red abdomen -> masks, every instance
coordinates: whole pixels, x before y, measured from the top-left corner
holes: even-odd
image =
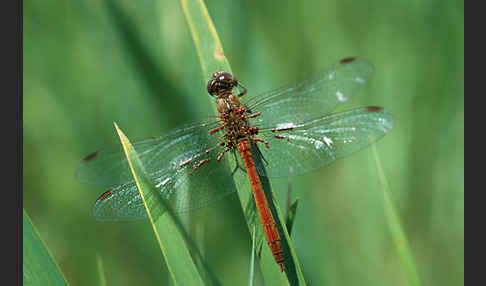
[[[238,150],[244,163],[251,185],[256,205],[264,232],[267,241],[275,260],[283,272],[284,270],[284,261],[283,252],[281,246],[279,234],[273,217],[268,205],[268,202],[265,196],[259,176],[256,170],[251,150],[249,140],[243,140],[238,143]]]

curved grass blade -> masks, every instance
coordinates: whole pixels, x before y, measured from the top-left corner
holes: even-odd
[[[196,259],[203,261],[197,248],[187,234],[179,219],[174,213],[170,206],[165,200],[155,189],[152,182],[146,174],[135,150],[127,138],[115,123],[115,127],[119,136],[133,176],[143,201],[155,235],[167,264],[174,285],[217,285],[219,284],[207,267],[197,268],[191,253],[194,253]]]
[[[269,248],[266,244],[262,247],[262,228],[258,220],[256,210],[248,181],[248,177],[242,172],[236,172],[234,177],[240,202],[245,213],[248,228],[250,233],[254,226],[258,228],[257,239],[260,243],[256,246],[260,249],[260,264],[264,278],[267,284],[278,285],[305,285],[305,283],[300,266],[297,260],[289,237],[280,212],[279,208],[274,200],[268,178],[262,178],[263,186],[268,199],[270,198],[268,202],[273,215],[276,219],[277,227],[279,231],[286,256],[286,272],[282,273],[277,265]],[[223,70],[231,73],[230,66],[224,54],[222,45],[213,23],[206,7],[202,0],[181,0],[181,4],[186,17],[200,62],[204,79],[208,79],[213,72]],[[225,156],[226,160],[230,160],[231,166],[235,164],[231,156]],[[213,105],[215,111],[216,113],[216,105]]]
[[[203,79],[209,79],[213,72],[223,70],[231,73],[231,68],[225,56],[221,42],[203,0],[181,0],[181,4],[193,39],[202,70]]]
[[[23,285],[69,285],[52,256],[42,240],[39,234],[33,225],[28,215],[24,209],[23,212]]]
[[[412,254],[410,250],[408,241],[401,224],[396,210],[391,199],[389,186],[387,181],[376,150],[375,144],[372,144],[372,148],[379,177],[383,190],[385,213],[386,218],[391,231],[391,234],[397,249],[399,257],[401,261],[407,281],[407,285],[418,286],[422,285]]]

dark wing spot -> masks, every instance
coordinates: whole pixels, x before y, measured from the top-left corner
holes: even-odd
[[[345,58],[341,60],[340,59],[340,64],[346,64],[354,61],[357,59],[354,57],[347,57],[349,58]]]
[[[99,202],[104,200],[112,194],[112,189],[109,189],[109,190],[100,195],[100,197],[96,200]]]
[[[281,128],[276,128],[276,131],[287,131],[292,130],[295,128],[293,127],[283,127]]]
[[[379,112],[383,111],[383,108],[375,106],[370,106],[366,107],[366,110],[370,112]]]
[[[97,151],[95,152],[91,154],[90,154],[83,159],[83,160],[81,161],[86,162],[94,158],[98,155],[99,151]]]

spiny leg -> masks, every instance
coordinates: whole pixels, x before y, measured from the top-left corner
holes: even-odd
[[[193,172],[194,171],[197,171],[200,167],[209,162],[210,162],[210,158],[205,159],[201,160],[193,167],[193,171],[191,171],[190,173],[189,171],[189,175],[193,176]]]
[[[257,142],[261,142],[265,144],[265,146],[267,149],[270,148],[269,143],[268,141],[263,141],[265,140],[258,138],[253,138],[255,137],[251,138],[253,142],[253,144],[254,142],[256,146]]]
[[[244,105],[246,112],[247,113],[252,114],[251,108],[250,110],[248,106],[249,105],[244,104]]]
[[[279,135],[274,135],[275,138],[279,139],[283,139],[288,142],[289,142],[289,138],[287,137],[286,137]]]
[[[232,149],[228,147],[226,148],[221,152],[219,154],[217,158],[217,162],[220,162],[222,158],[225,153],[231,150]]]
[[[247,89],[240,83],[238,81],[238,86],[242,88],[243,90],[236,96],[241,97],[247,93]]]
[[[260,112],[253,114],[248,117],[250,118],[254,118],[260,116],[261,116],[261,112]]]
[[[238,169],[240,169],[244,172],[246,172],[246,171],[243,167],[242,168],[239,164],[237,153],[233,148],[233,150],[234,160],[236,165],[235,166],[235,167],[232,172],[231,175],[232,177],[235,174]]]
[[[236,165],[234,169],[232,170],[231,175],[232,177],[238,169],[240,169],[245,170],[239,166],[239,164],[236,152],[235,150],[229,147],[227,147],[221,152],[219,154],[217,158],[217,162],[220,162],[225,153],[226,153],[232,150],[233,152],[235,163]],[[224,146],[224,142],[222,142],[219,144]]]
[[[215,133],[216,133],[222,130],[224,127],[225,126],[221,125],[209,131],[209,134],[212,135]]]

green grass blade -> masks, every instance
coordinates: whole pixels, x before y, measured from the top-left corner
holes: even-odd
[[[260,180],[271,211],[275,221],[276,226],[280,235],[280,239],[281,245],[285,259],[284,263],[285,269],[285,275],[281,275],[280,268],[277,267],[279,274],[278,276],[273,270],[276,265],[275,261],[269,247],[268,248],[264,242],[262,257],[266,260],[261,264],[263,272],[268,271],[270,275],[272,275],[274,279],[285,277],[287,281],[285,281],[291,285],[306,285],[305,280],[291,241],[289,233],[286,227],[284,217],[277,202],[273,198],[275,197],[272,190],[270,182],[267,175],[263,173],[264,174],[259,174]],[[265,171],[264,163],[260,155],[254,156],[255,165],[259,169]],[[252,143],[252,154],[258,154],[258,151],[253,150],[254,146]],[[272,265],[269,261],[273,261]]]
[[[57,264],[42,240],[39,234],[33,225],[28,215],[24,209],[23,211],[23,285],[68,285],[68,284]]]
[[[97,253],[96,257],[98,274],[100,283],[98,284],[101,286],[106,286],[106,280],[104,268],[103,261],[100,255]]]
[[[273,199],[269,200],[270,208],[277,222],[277,229],[279,230],[286,257],[286,263],[287,271],[283,274],[275,261],[268,246],[263,242],[260,222],[254,206],[253,198],[246,174],[240,172],[236,172],[234,178],[237,187],[237,191],[247,223],[250,233],[254,226],[258,228],[257,239],[260,243],[256,246],[260,249],[260,264],[264,278],[267,284],[276,285],[306,285],[288,234],[279,208]],[[225,56],[222,45],[213,23],[206,7],[202,0],[181,0],[181,4],[191,33],[200,62],[204,79],[208,80],[213,72],[223,70],[231,73],[230,66]],[[273,198],[270,183],[267,178],[261,178],[265,180],[264,187],[267,197]],[[230,160],[231,166],[235,164],[231,156],[225,156],[226,160]],[[217,107],[213,104],[215,112]]]
[[[299,198],[296,198],[294,202],[289,207],[286,219],[286,226],[290,236],[290,233],[291,235],[293,224],[294,222],[297,209],[299,200]]]
[[[252,234],[252,249],[250,261],[250,265],[249,282],[249,286],[253,286],[254,278],[254,266],[256,249],[255,246],[255,239],[256,229],[254,226]]]
[[[400,260],[404,270],[406,278],[408,282],[407,285],[418,286],[422,285],[412,254],[410,250],[408,241],[401,224],[396,210],[392,201],[389,186],[382,167],[377,153],[375,144],[372,144],[372,148],[380,181],[383,188],[384,205],[386,218],[391,231],[392,237],[396,246]]]
[[[228,72],[232,72],[230,66],[225,56],[222,44],[217,33],[208,11],[203,1],[201,0],[181,0],[181,4],[193,39],[202,70],[203,78],[208,80],[213,72],[223,70]]]
[[[137,154],[130,142],[115,123],[115,127],[118,133],[130,167],[133,176],[144,203],[146,210],[154,231],[156,238],[166,262],[171,277],[175,285],[215,285],[219,284],[207,267],[198,268],[191,254],[194,254],[198,261],[203,261],[197,248],[185,231],[180,220],[173,212],[169,204],[159,194],[155,189],[151,181],[146,174],[143,166],[139,159]]]

